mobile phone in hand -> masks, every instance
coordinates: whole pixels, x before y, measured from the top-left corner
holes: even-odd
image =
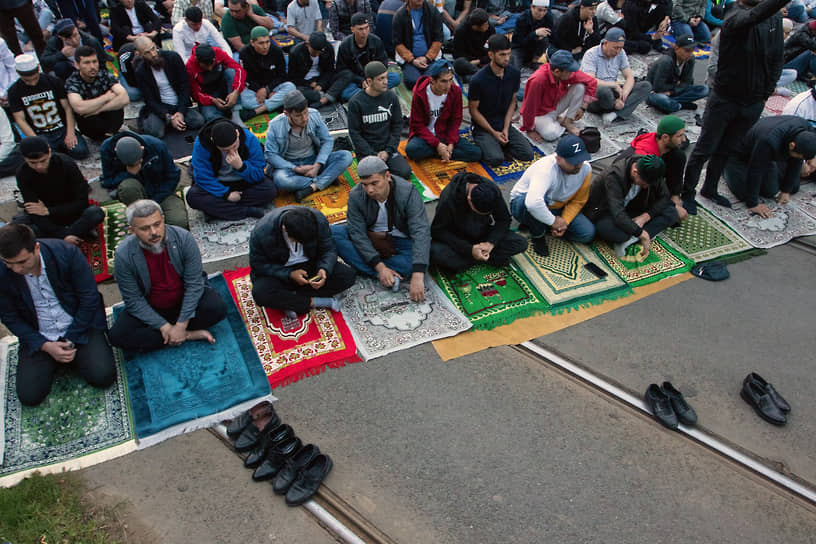
[[[315,283],[320,281],[321,279],[322,278],[318,275],[316,275],[309,279],[310,284],[311,283]]]

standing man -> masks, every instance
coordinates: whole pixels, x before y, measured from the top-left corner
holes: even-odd
[[[60,240],[46,239],[37,241],[34,233],[27,225],[11,224],[0,228],[0,257],[4,266],[0,267],[0,320],[20,342],[19,359],[16,374],[16,388],[19,401],[26,406],[37,406],[50,394],[55,370],[60,366],[68,366],[77,370],[82,378],[93,387],[108,388],[116,379],[116,362],[105,335],[106,327],[105,310],[92,273],[85,257],[76,246]]]
[[[9,49],[16,55],[23,54],[17,35],[15,24],[15,19],[19,22],[30,39],[38,56],[42,54],[46,46],[44,36],[36,15],[32,2],[25,0],[1,0],[0,5],[0,33],[8,43]]]
[[[287,14],[286,28],[287,32],[297,40],[304,41],[308,39],[309,34],[315,31],[323,31],[323,26],[322,15],[318,4],[318,0],[292,0],[288,5],[286,10]]]
[[[430,4],[423,0],[406,0],[405,4],[395,13],[393,21],[393,35],[397,61],[401,62],[404,82],[408,89],[412,89],[415,83],[441,52],[443,38],[442,19],[438,11]]]
[[[19,78],[8,90],[9,108],[16,123],[25,137],[42,136],[47,140],[52,149],[66,154],[75,159],[83,159],[89,155],[88,146],[81,134],[76,130],[74,113],[65,94],[64,84],[56,77],[40,72],[39,64],[33,55],[25,54],[15,58],[15,65]]]
[[[350,80],[350,75],[347,71],[340,77],[335,70],[334,50],[323,32],[312,32],[307,41],[294,46],[289,53],[288,74],[289,79],[306,98],[311,105],[323,105],[336,102],[340,99],[341,94]]]
[[[189,59],[196,44],[207,44],[221,49],[228,54],[232,55],[232,49],[218,29],[208,19],[204,17],[201,9],[196,6],[191,6],[184,12],[184,18],[175,24],[172,31],[173,39],[173,47],[176,53],[181,56],[182,60],[186,63]],[[204,0],[205,4],[210,0]]]
[[[78,70],[69,77],[65,84],[67,99],[72,109],[77,115],[77,123],[81,132],[92,140],[102,140],[119,129],[124,119],[124,107],[130,102],[126,89],[104,68],[100,69],[98,57],[93,48],[86,46],[80,46],[75,53]]]
[[[245,85],[247,74],[244,68],[233,60],[232,56],[218,48],[214,48],[206,43],[194,46],[193,53],[186,63],[186,69],[190,80],[192,97],[200,106],[201,113],[207,122],[222,117],[231,117],[233,108],[237,102]]]
[[[594,225],[580,212],[589,198],[592,169],[588,162],[591,158],[579,136],[568,134],[559,140],[555,153],[538,160],[529,167],[512,189],[510,196],[510,211],[520,224],[529,227],[534,250],[541,256],[549,256],[546,234],[548,230],[554,237],[562,237],[575,242],[588,243],[593,239],[595,232]]]
[[[774,92],[783,64],[783,30],[779,10],[787,3],[783,0],[738,0],[725,18],[720,36],[720,48],[714,85],[707,101],[701,133],[688,161],[685,173],[682,198],[688,213],[696,214],[696,189],[703,165],[708,162],[706,175],[701,194],[722,206],[730,206],[729,200],[717,193],[717,187],[727,159],[734,147],[759,118],[768,97]]]
[[[287,80],[286,69],[286,63],[282,50],[276,45],[272,43],[267,28],[259,26],[252,29],[250,43],[241,49],[240,58],[246,72],[247,86],[241,93],[241,119],[245,121],[261,113],[275,111],[282,106],[284,97],[287,93],[296,89],[295,84]]]
[[[379,280],[384,287],[398,289],[400,282],[410,277],[409,296],[415,303],[424,300],[424,278],[429,264],[430,244],[430,227],[421,197],[414,186],[403,178],[391,175],[385,162],[377,156],[370,156],[361,160],[358,166],[358,174],[360,181],[349,193],[348,202],[347,223],[332,226],[332,232],[340,256],[346,262],[362,273]]]
[[[437,60],[430,66],[425,75],[421,76],[414,87],[409,124],[409,137],[405,150],[406,156],[418,160],[436,156],[444,162],[452,161],[475,162],[481,158],[482,153],[478,146],[459,136],[459,129],[462,122],[462,91],[453,81],[454,73],[450,62],[445,60]]]
[[[191,164],[193,183],[187,194],[187,201],[191,208],[201,210],[206,214],[217,219],[238,220],[248,217],[263,217],[265,206],[272,202],[277,193],[274,182],[264,175],[264,159],[261,144],[249,130],[228,120],[216,118],[206,124],[201,130],[194,144]]]
[[[276,28],[275,20],[271,17],[255,2],[250,4],[247,0],[228,0],[228,11],[223,15],[221,27],[224,38],[230,43],[232,50],[237,52],[250,43],[252,30],[259,26],[265,29],[268,37],[270,30]]]
[[[367,156],[376,155],[388,165],[389,170],[400,177],[410,179],[411,169],[404,157],[397,151],[402,129],[402,114],[398,99],[394,93],[387,88],[387,70],[384,64],[374,61],[365,66],[366,86],[364,92],[354,95],[348,105],[348,123],[349,135],[359,160]]]
[[[199,129],[204,123],[204,118],[197,110],[190,107],[190,82],[184,63],[179,55],[173,51],[157,50],[155,43],[146,37],[139,37],[134,43],[143,61],[136,70],[137,79],[140,92],[145,102],[139,113],[138,126],[141,133],[163,139],[168,128],[178,132]]]
[[[180,171],[163,142],[157,138],[147,135],[139,135],[131,132],[123,131],[104,141],[100,149],[102,168],[101,185],[111,191],[116,190],[116,199],[127,205],[139,200],[148,199],[160,203],[167,223],[186,229],[188,225],[186,209],[183,200],[175,193],[180,179]]]
[[[579,64],[568,51],[560,50],[551,55],[549,64],[540,66],[527,82],[525,89],[525,97],[521,107],[522,128],[532,140],[536,142],[557,140],[566,130],[569,134],[578,135],[579,131],[575,123],[581,119],[597,90],[597,79],[579,70]]]
[[[546,52],[550,42],[550,38],[554,24],[552,15],[549,11],[549,0],[532,0],[530,9],[521,14],[517,20],[512,40],[512,47],[511,64],[518,69],[532,63],[538,66],[538,59]]]
[[[431,226],[432,240],[430,254],[431,262],[441,268],[457,272],[479,263],[484,263],[498,267],[506,266],[512,256],[526,250],[528,243],[524,237],[510,230],[511,216],[500,190],[493,181],[469,172],[458,172],[442,191]]]
[[[576,60],[580,60],[586,51],[599,44],[601,38],[595,12],[599,3],[599,0],[582,0],[573,6],[562,16],[558,20],[550,40],[550,52],[558,50],[565,50],[571,53]]]
[[[101,42],[88,33],[79,30],[71,19],[60,19],[54,26],[54,33],[48,40],[42,58],[42,65],[45,72],[52,71],[64,81],[76,71],[74,54],[77,48],[83,45],[90,46],[96,51],[100,66],[105,66],[109,57],[104,51]]]
[[[586,51],[581,64],[581,71],[587,75],[596,79],[597,89],[595,93],[597,100],[590,102],[587,108],[591,113],[602,114],[603,123],[607,125],[617,119],[627,120],[637,106],[649,96],[652,86],[648,81],[636,82],[624,48],[625,36],[623,30],[614,26],[607,33],[601,44]],[[623,84],[618,83],[619,73],[624,79]]]
[[[639,241],[642,248],[640,256],[645,258],[649,254],[651,243],[658,234],[678,221],[677,211],[672,203],[664,179],[666,168],[661,158],[653,155],[642,156],[635,155],[619,158],[592,183],[589,199],[585,207],[586,216],[594,222],[598,238],[614,244],[615,255],[624,257],[627,246]]]
[[[695,101],[708,95],[709,90],[706,85],[694,85],[693,75],[695,62],[693,53],[696,43],[690,35],[682,35],[677,37],[672,49],[653,62],[649,68],[647,78],[652,86],[652,91],[646,100],[648,104],[665,113],[673,113],[681,109],[696,110],[697,105]]]
[[[58,238],[78,246],[83,238],[92,239],[96,237],[96,228],[104,219],[104,211],[97,206],[89,205],[88,198],[88,183],[74,161],[67,156],[52,152],[46,140],[39,136],[24,138],[19,146],[25,162],[17,171],[17,185],[24,201],[22,213],[14,218],[15,222],[24,223],[30,226],[40,238]]]
[[[362,14],[354,14],[351,19],[351,36],[347,36],[340,45],[337,54],[336,68],[338,73],[338,78],[347,78],[348,82],[341,95],[342,101],[348,101],[353,96],[361,91],[366,79],[364,67],[373,61],[377,61],[387,66],[389,61],[382,40],[376,35],[370,34],[370,25],[367,18]],[[387,76],[387,88],[390,89],[399,85],[401,78],[399,73],[389,72]]]
[[[308,102],[300,91],[294,90],[286,95],[283,103],[284,115],[277,117],[270,122],[265,144],[264,153],[268,171],[274,170],[273,178],[279,190],[293,191],[298,202],[315,192],[322,190],[334,182],[352,164],[353,156],[349,151],[343,150],[333,151],[334,143],[327,126],[318,111],[308,107]]]
[[[115,278],[125,306],[110,331],[110,340],[113,345],[132,352],[150,352],[169,346],[177,346],[187,341],[203,340],[214,344],[216,340],[207,329],[226,317],[226,305],[218,292],[208,286],[198,246],[192,235],[184,229],[171,225],[166,225],[161,207],[153,200],[137,200],[128,206],[126,213],[131,235],[127,236],[116,249]]]
[[[339,262],[337,250],[328,221],[319,210],[294,206],[287,206],[274,210],[266,215],[255,225],[250,238],[250,262],[253,300],[260,306],[282,310],[292,317],[309,313],[311,308],[330,308],[335,311],[340,311],[340,303],[334,297],[354,284],[356,274],[354,269],[344,263]]]
[[[469,111],[471,116],[473,138],[477,146],[481,148],[484,162],[490,166],[499,166],[507,156],[523,161],[532,160],[533,154],[531,144],[518,130],[511,126],[511,121],[516,109],[517,94],[520,84],[520,71],[509,65],[511,52],[510,42],[505,36],[496,34],[488,39],[488,53],[491,62],[472,77],[469,87]]]

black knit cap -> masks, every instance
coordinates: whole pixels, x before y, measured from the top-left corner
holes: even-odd
[[[222,148],[228,147],[234,143],[238,137],[237,133],[237,129],[235,125],[229,121],[223,120],[214,125],[211,130],[212,141],[217,147]]]
[[[484,181],[484,178],[474,175],[477,179],[473,180],[469,179],[468,182],[478,184],[474,186],[470,193],[470,201],[474,209],[481,213],[488,213],[492,211],[497,200],[501,199],[501,194],[497,186],[491,181]]]

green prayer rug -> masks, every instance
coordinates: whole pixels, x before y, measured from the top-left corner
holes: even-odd
[[[694,262],[701,262],[733,255],[754,249],[753,247],[738,234],[702,207],[698,207],[698,215],[690,215],[681,223],[680,227],[667,229],[658,236],[664,243],[681,253]]]
[[[513,266],[499,268],[484,264],[477,264],[462,272],[450,273],[436,270],[434,276],[439,287],[453,303],[468,319],[475,329],[487,330],[548,310],[548,304]]]
[[[117,357],[117,378],[112,386],[104,390],[90,386],[72,370],[60,369],[56,372],[51,392],[40,405],[33,407],[21,405],[16,394],[16,378],[19,344],[15,337],[10,337],[0,345],[0,381],[1,389],[0,415],[3,419],[0,440],[2,444],[2,463],[0,467],[0,486],[14,485],[34,469],[49,473],[82,468],[117,457],[136,449],[130,417],[122,361]]]
[[[553,313],[574,308],[585,307],[630,295],[632,290],[609,266],[595,255],[587,245],[570,242],[561,238],[548,236],[549,256],[543,257],[536,252],[530,244],[525,252],[514,256],[513,260],[525,276],[551,307]],[[600,278],[584,266],[592,262],[605,272],[606,276]]]
[[[689,270],[694,263],[685,257],[678,251],[673,249],[662,243],[659,238],[652,241],[649,255],[641,262],[637,256],[641,249],[640,243],[631,244],[627,249],[626,255],[622,258],[616,257],[612,248],[606,242],[597,242],[593,244],[594,250],[616,274],[625,280],[630,286],[635,287],[652,283],[662,279],[683,273]]]

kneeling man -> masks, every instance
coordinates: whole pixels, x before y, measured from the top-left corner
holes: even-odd
[[[340,311],[339,301],[333,297],[349,288],[354,282],[356,274],[352,268],[336,259],[338,254],[327,219],[319,210],[295,206],[287,206],[273,210],[255,225],[250,238],[250,261],[253,299],[261,306],[283,310],[291,318],[295,314],[306,314],[313,308],[329,308]]]
[[[111,344],[126,350],[145,352],[159,349],[166,345],[177,346],[188,340],[205,340],[213,344],[216,340],[207,329],[226,317],[226,305],[218,293],[207,285],[199,250],[193,236],[182,228],[165,224],[162,207],[153,200],[138,200],[127,206],[126,215],[132,234],[124,239],[116,249],[115,277],[125,305],[110,333]]]
[[[445,270],[460,271],[478,263],[485,263],[499,267],[507,265],[511,257],[526,250],[528,243],[523,236],[510,231],[511,216],[500,191],[493,181],[469,172],[461,172],[456,174],[442,191],[431,226],[431,262]]]
[[[430,227],[422,199],[413,184],[400,177],[390,173],[386,164],[381,158],[372,155],[361,160],[358,165],[358,175],[361,181],[349,192],[346,224],[334,225],[332,231],[340,256],[357,270],[380,281],[383,286],[397,290],[401,280],[410,276],[409,297],[416,302],[424,301],[424,277],[429,264],[430,242]]]

